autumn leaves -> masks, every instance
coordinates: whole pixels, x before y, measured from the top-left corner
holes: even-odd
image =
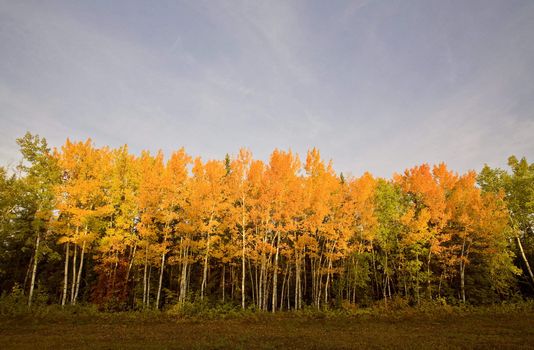
[[[278,150],[272,152],[268,164],[254,159],[246,148],[226,160],[193,159],[181,148],[166,160],[161,152],[154,155],[146,151],[136,158],[125,146],[117,149],[95,148],[90,140],[85,142],[66,142],[61,149],[51,153],[60,174],[53,188],[54,199],[48,239],[55,239],[62,248],[59,252],[64,262],[60,290],[62,304],[76,303],[83,291],[84,298],[100,304],[115,303],[127,308],[160,308],[171,303],[184,303],[193,299],[234,301],[244,308],[252,305],[261,310],[299,309],[307,305],[321,307],[338,304],[343,300],[355,303],[365,303],[379,299],[386,303],[397,295],[417,303],[424,299],[441,298],[468,300],[470,288],[483,288],[497,295],[508,294],[511,277],[519,272],[512,262],[513,254],[508,245],[508,213],[501,194],[480,192],[474,172],[459,175],[448,170],[445,165],[415,167],[389,180],[375,178],[368,172],[358,178],[339,177],[315,148],[309,151],[303,165],[295,153]]]

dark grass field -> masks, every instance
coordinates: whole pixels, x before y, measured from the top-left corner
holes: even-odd
[[[410,314],[379,316],[367,316],[305,317],[289,314],[269,316],[211,320],[176,319],[168,316],[134,317],[128,315],[92,316],[71,316],[63,318],[34,318],[29,316],[4,318],[0,320],[0,349],[222,349],[356,349],[360,348],[389,349],[407,348],[414,349],[534,349],[534,312],[506,313],[480,312],[462,314],[438,313],[430,314]]]

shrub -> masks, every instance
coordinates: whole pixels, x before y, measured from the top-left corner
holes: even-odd
[[[24,295],[23,291],[19,284],[16,283],[13,287],[10,293],[3,293],[0,297],[0,315],[5,316],[16,316],[28,313],[27,299]]]

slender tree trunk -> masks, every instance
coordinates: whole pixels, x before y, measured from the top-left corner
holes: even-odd
[[[260,285],[260,281],[258,273],[258,265],[254,265],[254,285],[256,289],[256,300],[254,300],[255,304],[253,305],[259,305],[260,301],[260,290],[261,286]]]
[[[332,256],[334,252],[336,243],[334,243],[330,252],[330,254],[327,260],[327,273],[325,287],[325,298],[324,296],[325,305],[328,306],[328,299],[329,295],[328,292],[329,288],[331,271],[333,267],[332,264]]]
[[[431,261],[432,251],[430,247],[429,252],[427,264],[427,284],[428,296],[431,301],[432,299],[432,292],[431,275],[431,271],[430,267]]]
[[[282,286],[280,296],[281,294],[279,310],[283,310],[284,299],[286,284],[286,280],[288,277],[289,268],[289,264],[287,264],[286,269],[284,272]]]
[[[222,280],[222,302],[225,303],[225,291],[226,287],[225,276],[226,275],[225,270],[225,266],[227,266],[223,263]]]
[[[375,296],[378,296],[378,299],[380,296],[380,289],[378,283],[377,271],[376,264],[375,255],[374,246],[371,246],[372,259],[373,271],[374,280],[373,289],[375,293]]]
[[[519,235],[517,235],[516,238],[517,243],[520,250],[521,255],[526,267],[531,280],[533,287],[534,285],[534,275],[524,251]]]
[[[322,291],[322,277],[321,270],[323,262],[323,252],[322,254],[323,249],[321,249],[321,253],[318,258],[313,258],[312,269],[312,294],[313,302],[318,310],[320,309],[320,302]]]
[[[188,264],[188,270],[187,279],[186,290],[187,290],[191,289],[189,288],[191,284],[190,281],[191,283],[191,278],[192,274],[191,271],[193,267],[193,264]]]
[[[178,297],[180,295],[181,283],[181,275],[183,266],[180,264],[177,265],[178,271],[177,275],[178,275],[177,289],[177,293]],[[180,237],[179,252],[179,261],[182,262],[183,260],[184,251],[183,246],[183,237]]]
[[[63,290],[61,304],[63,308],[65,304],[67,299],[68,283],[68,269],[69,253],[69,249],[70,245],[68,241],[66,244],[66,251],[64,269],[64,273]]]
[[[79,295],[79,289],[80,285],[81,277],[83,267],[85,248],[86,243],[85,240],[82,244],[82,249],[80,259],[80,263],[78,271],[78,273],[76,281],[76,288],[73,301],[73,304],[76,304],[78,293]]]
[[[28,265],[24,280],[23,286],[23,290],[26,290],[26,288],[28,280],[30,277],[33,265],[34,255],[32,255],[30,259],[30,261]]]
[[[230,267],[230,277],[231,291],[230,298],[233,302],[235,300],[234,297],[234,282],[235,278],[234,273],[234,267],[232,264]]]
[[[278,230],[277,235],[277,242],[275,258],[274,266],[273,271],[273,281],[272,300],[272,313],[276,312],[277,296],[278,271],[278,267],[280,239],[280,233]]]
[[[465,289],[465,266],[463,262],[461,262],[460,265],[461,265],[460,269],[461,285],[461,295],[462,301],[465,305],[466,300]]]
[[[326,275],[325,290],[324,300],[325,306],[328,306],[328,299],[329,295],[328,293],[329,289],[330,277],[330,270],[332,267],[332,260],[330,256],[328,259]]]
[[[465,264],[464,260],[465,244],[465,236],[463,242],[462,246],[460,264],[460,269],[461,289],[461,298],[463,303],[465,304],[466,300],[465,293]]]
[[[207,243],[205,257],[204,256],[203,276],[201,286],[201,300],[203,300],[206,287],[207,283],[208,261],[209,257],[210,241],[210,236],[208,231],[207,236]]]
[[[266,252],[262,251],[261,256],[261,264],[260,269],[259,284],[258,303],[258,307],[263,310],[264,300],[265,296],[264,295],[265,285],[264,281],[266,272],[266,258],[265,253]],[[263,239],[264,246],[267,240],[266,235],[265,235]]]
[[[74,296],[76,280],[76,268],[77,250],[77,246],[78,245],[74,244],[74,252],[73,257],[72,272],[71,291],[71,298],[70,303],[73,304],[74,302]]]
[[[112,296],[116,295],[115,290],[115,286],[117,267],[118,269],[119,256],[118,251],[115,251],[114,256],[115,254],[114,261],[115,259],[113,266],[112,279],[111,286]]]
[[[148,241],[147,244],[145,252],[145,261],[144,265],[143,282],[143,310],[146,306],[147,284],[148,264]]]
[[[290,285],[292,270],[290,266],[287,281],[288,284],[287,289],[287,310],[289,310],[291,309],[290,300]]]
[[[156,302],[156,309],[159,309],[159,305],[161,292],[162,286],[163,273],[165,264],[165,252],[163,252],[162,255],[160,272],[159,277],[158,289],[157,293]]]
[[[299,278],[301,281],[301,288],[299,292],[300,296],[300,306],[302,309],[303,299],[303,295],[306,295],[308,289],[307,288],[309,283],[308,282],[307,273],[306,252],[306,248],[304,248],[302,254],[301,259],[302,257],[301,270],[301,277]]]
[[[35,282],[36,273],[38,261],[38,256],[40,240],[40,233],[38,229],[37,235],[35,249],[33,263],[32,273],[30,287],[28,301],[28,306],[31,306]]]
[[[147,294],[146,298],[147,304],[147,308],[150,308],[150,292],[151,282],[150,284],[151,278],[151,274],[152,266],[149,266],[149,269],[147,283]]]
[[[245,260],[246,238],[246,231],[245,224],[246,226],[245,213],[245,207],[244,196],[242,199],[242,255],[242,262],[241,295],[241,301],[243,311],[245,308],[245,272],[246,274],[245,267]]]
[[[312,257],[310,260],[310,267],[311,286],[311,290],[312,304],[316,306],[317,308],[317,287],[316,289],[317,281],[317,267],[316,269],[318,259],[316,257]]]
[[[248,263],[248,267],[250,280],[251,284],[251,290],[252,304],[253,306],[256,302],[255,290],[254,285],[254,280],[252,272],[252,263],[249,258]]]
[[[129,262],[128,268],[126,273],[125,280],[124,291],[125,295],[127,294],[129,278],[133,264],[135,257],[136,250],[137,246],[137,241],[134,245]]]
[[[188,252],[189,248],[187,247],[184,251],[184,256],[183,258],[180,285],[180,289],[179,300],[180,304],[183,304],[186,300],[187,287],[187,283],[188,277],[187,279],[188,265]]]
[[[385,282],[383,287],[383,291],[384,303],[387,310],[387,294],[386,294],[388,279],[388,256],[387,251],[386,249],[385,256]]]
[[[298,250],[299,249],[296,249],[295,254],[295,304],[294,308],[296,310],[300,309],[300,294],[301,290],[300,285],[300,256]]]
[[[317,296],[317,309],[320,309],[320,303],[322,295],[323,289],[322,290],[323,281],[322,283],[323,273],[323,252],[321,252],[319,263],[318,278],[317,287],[318,285]],[[324,251],[324,246],[322,250]]]
[[[417,305],[420,305],[420,296],[419,279],[419,269],[418,269],[415,274],[416,284],[416,291]],[[419,255],[420,254],[416,253],[416,258],[417,266],[419,266]]]

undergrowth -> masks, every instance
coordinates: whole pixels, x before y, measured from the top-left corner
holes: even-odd
[[[62,305],[50,303],[46,293],[36,291],[35,297],[31,307],[27,306],[27,298],[20,287],[16,285],[10,293],[5,293],[0,296],[0,317],[7,319],[12,318],[44,319],[51,320],[74,320],[78,322],[91,321],[98,319],[110,321],[116,320],[125,321],[139,321],[154,322],[170,320],[191,320],[242,319],[259,320],[280,317],[308,319],[359,317],[383,317],[398,318],[422,315],[428,316],[445,315],[483,314],[530,313],[534,312],[534,300],[517,300],[490,305],[478,306],[466,304],[450,305],[443,299],[439,299],[421,301],[418,305],[413,306],[405,299],[400,297],[379,301],[369,306],[363,307],[343,301],[337,308],[319,308],[312,306],[306,306],[302,309],[273,313],[260,310],[253,306],[243,309],[236,303],[210,303],[207,299],[174,304],[162,310],[153,309],[133,311],[101,311],[94,304]]]

